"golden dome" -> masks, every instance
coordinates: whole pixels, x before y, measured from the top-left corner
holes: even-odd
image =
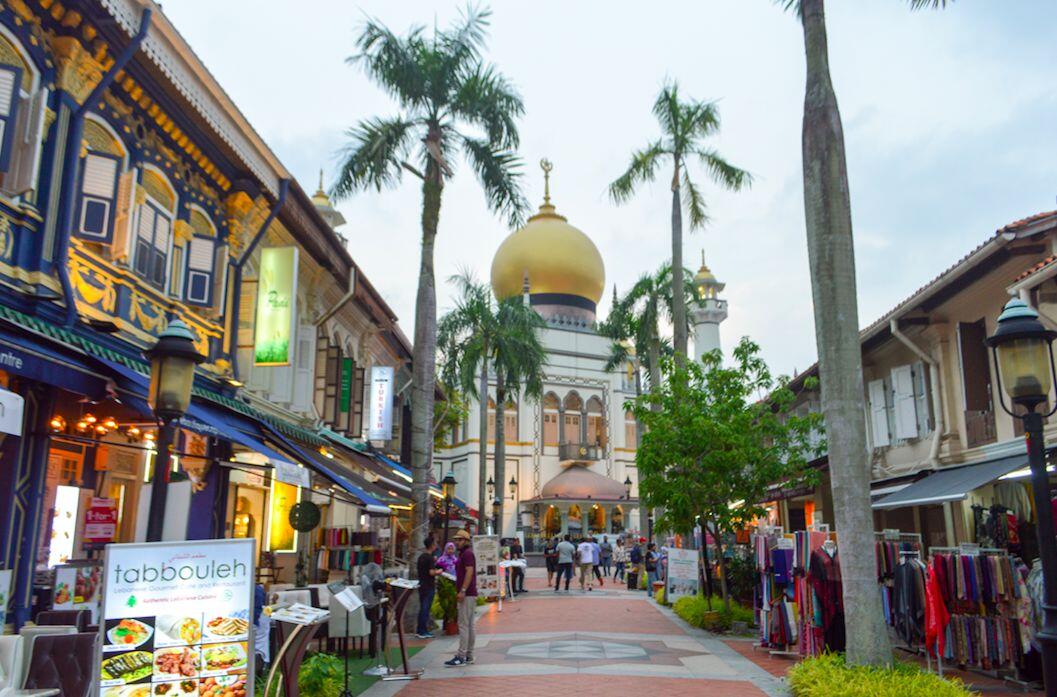
[[[558,214],[550,201],[548,184],[544,201],[537,214],[531,217],[526,225],[508,236],[501,244],[494,257],[491,270],[492,289],[499,299],[522,294],[527,275],[531,295],[544,294],[574,296],[585,299],[596,305],[604,293],[605,272],[602,258],[597,248],[587,235],[567,222],[566,218]],[[549,162],[544,169],[549,173]]]

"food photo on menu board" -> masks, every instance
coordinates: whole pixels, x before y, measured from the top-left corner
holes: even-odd
[[[143,545],[112,545],[107,551],[100,668],[100,697],[246,697],[252,687],[250,641],[250,609],[252,605],[252,545],[207,541],[190,547],[184,543],[162,543]]]

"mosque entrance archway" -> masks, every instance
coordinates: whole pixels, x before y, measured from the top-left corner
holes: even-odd
[[[582,513],[579,505],[573,504],[570,508],[568,513],[567,530],[569,534],[575,537],[582,535],[584,530]]]
[[[547,510],[544,516],[543,531],[545,537],[550,538],[559,535],[562,530],[562,518],[560,510],[554,505],[550,505]]]

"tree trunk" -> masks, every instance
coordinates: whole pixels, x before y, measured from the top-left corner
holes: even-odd
[[[661,380],[660,358],[661,348],[660,338],[655,333],[650,343],[649,352],[649,358],[650,364],[649,368],[651,385],[651,390],[659,389]],[[660,404],[651,404],[651,410],[656,411],[660,410]]]
[[[413,525],[410,544],[413,551],[421,550],[428,527],[429,507],[429,475],[431,468],[433,448],[432,428],[434,401],[436,348],[436,298],[434,268],[434,249],[438,226],[443,186],[441,171],[434,161],[430,160],[427,165],[425,179],[423,183],[422,244],[418,290],[416,300],[416,315],[412,366],[413,372],[411,429],[412,433],[412,503],[414,507]]]
[[[883,665],[891,662],[891,649],[883,621],[880,596],[877,592],[869,486],[870,474],[865,431],[861,353],[857,307],[855,266],[849,192],[841,120],[829,73],[823,0],[801,0],[807,69],[803,130],[803,169],[806,229],[810,264],[823,413],[826,424],[836,528],[839,534],[848,663],[852,665]]]
[[[671,214],[672,234],[672,274],[673,342],[676,364],[683,367],[688,351],[688,337],[684,287],[682,236],[681,200],[679,178],[679,162],[676,158],[675,171],[672,183],[672,210]]]
[[[488,386],[488,345],[485,341],[478,389],[479,401],[479,422],[480,432],[479,447],[478,515],[479,529],[482,533],[486,529],[487,489],[488,468],[487,461],[488,437],[487,439],[488,415],[487,411],[489,395]]]
[[[636,401],[642,394],[641,375],[638,357],[633,361],[635,385],[635,393]],[[635,424],[636,441],[634,444],[636,451],[641,444],[643,433],[643,427],[640,420],[636,419]],[[630,446],[632,444],[626,444]]]
[[[711,527],[713,534],[719,568],[721,593],[724,603],[725,610],[729,613],[730,609],[730,604],[729,589],[727,581],[727,576],[726,563],[723,554],[722,540],[720,532],[713,519]]]
[[[503,386],[503,381],[505,377],[502,366],[497,363],[496,370],[497,390],[495,424],[495,447],[494,452],[495,462],[496,500],[500,502],[495,511],[497,524],[495,534],[502,537],[504,522],[504,504],[506,495],[505,482],[505,405],[507,394]]]

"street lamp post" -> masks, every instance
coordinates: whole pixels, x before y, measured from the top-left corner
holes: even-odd
[[[1057,404],[1048,410],[1048,401],[1055,372],[1052,342],[1057,337],[1057,333],[1046,329],[1038,319],[1038,313],[1021,300],[1013,299],[1006,304],[998,319],[995,333],[986,340],[992,351],[998,381],[1000,404],[1008,414],[1023,421],[1037,518],[1037,534],[1044,581],[1043,616],[1042,628],[1036,635],[1042,649],[1042,662],[1047,697],[1057,697],[1057,548],[1043,436],[1043,419],[1057,412]],[[1025,413],[1019,415],[1006,406],[1003,389],[1014,405],[1023,406]]]
[[[518,482],[515,476],[512,476],[508,483],[508,487],[510,494],[510,499],[515,500],[517,495],[518,487]]]
[[[630,501],[631,496],[632,482],[629,476],[623,481],[625,493],[625,498]]]
[[[502,535],[499,527],[500,521],[500,512],[502,505],[502,500],[498,495],[492,500],[493,510],[493,533],[497,535]]]
[[[180,320],[173,320],[159,336],[154,346],[143,353],[151,362],[150,383],[148,401],[157,419],[161,422],[157,441],[146,537],[147,542],[161,541],[163,533],[170,471],[171,453],[176,429],[175,422],[188,410],[196,365],[204,361],[205,357],[198,353],[194,345],[194,336],[188,326]]]
[[[449,471],[442,480],[442,489],[445,503],[444,524],[444,547],[446,548],[449,536],[449,528],[450,510],[451,504],[455,496],[456,481],[452,470],[450,468]]]
[[[489,499],[493,498],[494,491],[495,487],[495,483],[492,477],[490,475],[486,483],[487,490],[487,494]]]

